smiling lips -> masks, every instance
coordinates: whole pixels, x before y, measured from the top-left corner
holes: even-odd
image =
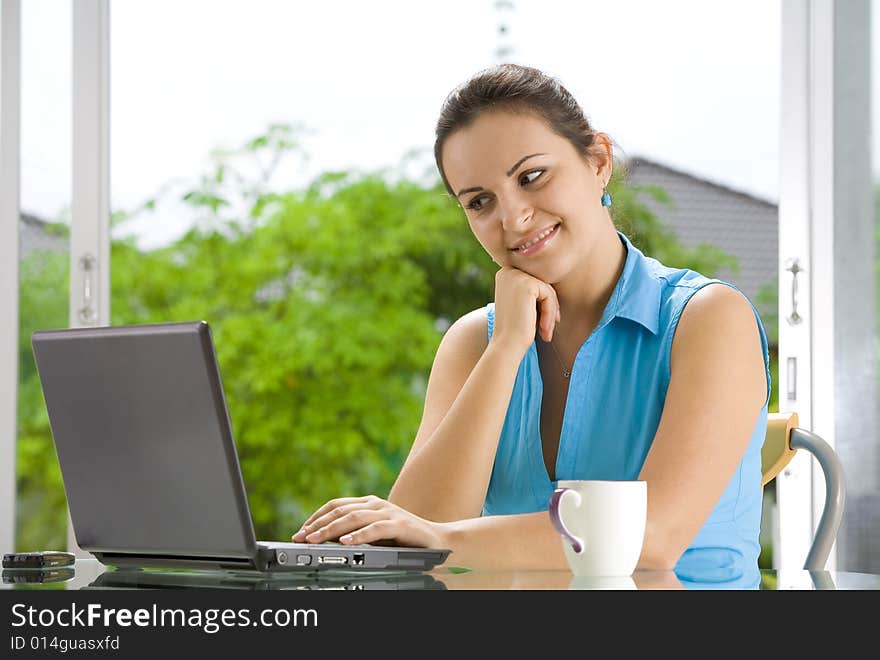
[[[518,243],[511,251],[520,255],[531,255],[543,249],[555,236],[558,233],[559,223],[538,232]]]

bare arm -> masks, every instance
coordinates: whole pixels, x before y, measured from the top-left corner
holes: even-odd
[[[511,569],[555,570],[568,568],[560,536],[555,530],[546,511],[532,513],[489,516],[446,523],[443,525],[448,548],[453,550],[446,564],[452,566],[462,566],[474,569],[500,570]]]
[[[767,395],[765,366],[754,313],[747,300],[735,290],[723,285],[709,285],[696,293],[685,308],[673,341],[671,359],[671,379],[658,429],[639,477],[648,482],[648,513],[644,547],[639,565],[644,568],[671,568],[705,522],[733,475],[744,454]]]
[[[425,399],[424,414],[410,453],[389,495],[388,500],[418,515],[437,521],[468,518],[480,515],[520,357],[495,346],[487,346],[487,320],[485,310],[480,309],[463,316],[450,327],[440,344],[432,368]]]
[[[389,501],[417,515],[435,521],[460,520],[480,515],[488,487],[498,443],[518,368],[524,354],[534,342],[536,331],[549,342],[559,316],[559,304],[553,287],[515,268],[502,267],[495,276],[495,323],[491,341],[487,342],[487,320],[485,309],[475,310],[456,321],[443,338],[434,361],[427,390],[423,418],[409,455],[389,495]]]

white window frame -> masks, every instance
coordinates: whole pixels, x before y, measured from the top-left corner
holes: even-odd
[[[811,168],[816,155],[812,147],[812,137],[815,130],[814,107],[824,101],[827,94],[813,84],[815,74],[811,60],[811,36],[812,0],[785,0],[783,4],[782,31],[779,214],[779,359],[778,391],[779,408],[781,412],[796,411],[802,428],[814,429],[811,398],[812,365],[811,356],[814,267],[810,229],[813,210],[813,183],[817,180]],[[814,513],[812,503],[813,476],[809,457],[800,451],[776,480],[778,523],[774,532],[774,569],[801,567],[808,551],[812,533]],[[796,260],[798,269],[796,310],[793,304],[793,274],[788,269]],[[794,311],[804,320],[793,325],[787,321]]]
[[[69,327],[105,326],[110,324],[110,146],[109,88],[110,84],[110,29],[109,0],[72,0],[73,85],[72,206],[70,241],[70,278]],[[78,547],[68,515],[68,549],[81,556],[90,556]]]
[[[70,268],[69,327],[110,325],[109,85],[109,0],[71,0],[73,41],[73,111],[72,212],[70,234]],[[0,7],[0,308],[6,321],[0,324],[0,437],[0,551],[9,552],[15,550],[18,357],[19,282],[21,88],[21,0],[2,0]],[[68,547],[80,556],[89,556],[77,546],[68,515]]]
[[[873,357],[873,230],[870,174],[869,115],[856,110],[870,102],[870,84],[865,84],[870,64],[870,0],[783,0],[779,232],[779,410],[798,412],[800,425],[821,436],[839,453],[850,487],[874,489],[859,473],[873,464],[876,413],[873,369],[853,368],[864,363],[866,351]],[[774,568],[794,570],[802,568],[825,503],[825,485],[821,470],[810,456],[800,451],[777,479],[778,519],[774,537]],[[786,322],[793,310],[792,274],[787,268],[795,258],[802,270],[797,276],[797,311],[803,320],[796,325]],[[843,558],[836,543],[825,569],[834,570]],[[855,524],[848,557],[852,558],[860,545]],[[847,538],[846,514],[837,540]]]
[[[21,0],[2,0],[0,7],[0,318],[5,319],[0,325],[0,433],[0,552],[11,552],[15,550],[17,420],[19,303],[20,148],[21,68]]]

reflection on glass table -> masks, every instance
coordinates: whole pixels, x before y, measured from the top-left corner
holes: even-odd
[[[685,571],[636,571],[628,577],[589,578],[574,576],[568,571],[519,570],[515,571],[478,571],[442,566],[427,573],[381,573],[359,574],[339,572],[316,574],[277,574],[213,571],[195,571],[115,569],[106,567],[94,559],[78,559],[74,568],[59,569],[43,574],[4,570],[0,589],[67,589],[71,590],[152,589],[329,590],[750,590],[880,590],[880,574],[843,571],[767,570],[738,571],[728,565],[692,565]]]
[[[353,574],[324,572],[320,574],[275,574],[216,572],[187,572],[126,569],[104,572],[82,589],[94,590],[101,589],[227,589],[250,590],[417,590],[446,589],[443,582],[426,573],[385,573]]]
[[[74,578],[76,570],[72,567],[59,567],[57,568],[49,568],[41,570],[28,570],[2,569],[2,582],[4,585],[33,584],[46,584],[55,583],[62,584]]]
[[[694,579],[682,579],[672,571],[636,571],[629,577],[579,577],[565,571],[531,571],[463,572],[447,573],[441,568],[432,573],[444,582],[447,590],[699,590],[880,590],[880,575],[875,574],[840,571],[808,571],[804,570],[780,571],[767,569],[759,571],[758,584],[750,584],[742,580],[700,582]]]

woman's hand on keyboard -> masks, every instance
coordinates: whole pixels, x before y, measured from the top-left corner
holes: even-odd
[[[321,543],[327,541],[337,541],[346,545],[364,544],[390,541],[402,546],[442,548],[447,548],[446,525],[421,518],[377,496],[370,495],[363,497],[337,498],[329,501],[312,514],[292,537],[293,542]]]

